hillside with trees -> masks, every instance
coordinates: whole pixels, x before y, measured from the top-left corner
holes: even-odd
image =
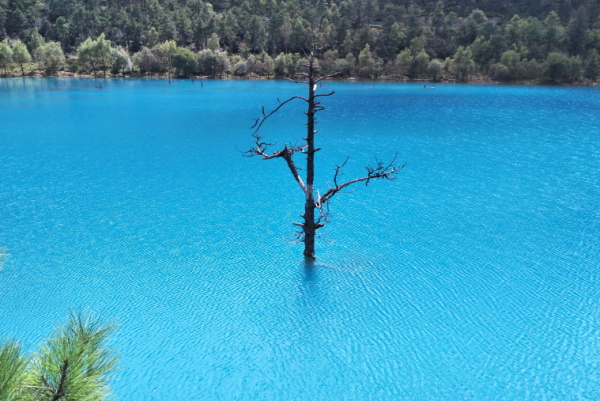
[[[304,52],[315,43],[328,49],[318,56],[322,74],[340,70],[343,77],[407,79],[451,79],[466,81],[476,76],[486,76],[495,81],[595,82],[600,72],[600,1],[582,1],[454,0],[434,2],[428,1],[348,0],[337,3],[320,0],[216,0],[212,3],[194,0],[0,0],[0,69],[15,75],[25,74],[34,69],[44,69],[49,75],[59,71],[106,76],[132,74],[189,77],[202,76],[293,76],[303,62]]]

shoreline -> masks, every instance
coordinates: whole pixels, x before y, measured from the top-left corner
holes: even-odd
[[[600,84],[596,82],[553,83],[539,79],[537,80],[529,80],[505,82],[495,81],[486,76],[473,78],[466,81],[459,81],[455,79],[432,80],[430,79],[404,79],[385,76],[378,79],[363,79],[351,76],[346,78],[331,78],[327,81],[334,82],[359,82],[398,83],[427,84],[457,84],[466,85],[470,84],[483,85],[512,86],[541,86],[564,87],[598,87]],[[133,73],[122,75],[115,75],[111,74],[95,76],[88,74],[82,74],[60,71],[55,75],[48,75],[38,71],[34,71],[27,74],[12,74],[0,75],[0,78],[8,79],[17,78],[64,78],[105,80],[108,79],[141,79],[168,80],[167,75],[145,75]],[[194,76],[194,81],[210,81],[214,80],[231,81],[254,81],[269,80],[282,81],[287,80],[285,77],[249,75],[242,77],[227,75],[222,77],[200,76]],[[192,80],[189,77],[172,77],[171,80],[179,81]]]

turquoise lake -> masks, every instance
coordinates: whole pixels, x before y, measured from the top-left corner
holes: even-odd
[[[411,84],[328,82],[319,91],[335,89],[336,94],[326,99],[317,124],[316,187],[322,192],[332,180],[334,166],[350,156],[344,178],[359,176],[375,156],[388,161],[395,153],[406,165],[394,182],[378,181],[337,196],[331,202],[332,222],[322,232],[330,237],[317,242],[317,262],[309,265],[302,256],[302,244],[288,243],[303,210],[303,195],[283,161],[242,157],[238,151],[249,148],[252,120],[281,100],[307,90],[283,81],[205,81],[203,86],[188,81],[51,79],[0,79],[0,245],[9,248],[11,256],[0,273],[0,335],[19,337],[30,350],[66,317],[69,308],[84,307],[120,322],[114,345],[122,353],[122,367],[113,390],[121,400],[503,400],[600,399],[600,88],[452,85],[437,85],[434,90]],[[304,136],[304,103],[292,103],[264,125],[262,133],[279,145]]]

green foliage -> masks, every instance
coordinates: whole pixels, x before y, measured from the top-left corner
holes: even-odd
[[[80,68],[84,68],[87,69],[90,65],[95,75],[96,69],[96,62],[95,55],[93,51],[93,43],[92,39],[88,37],[85,42],[80,45],[77,50],[77,63]]]
[[[158,46],[158,53],[160,58],[163,65],[168,71],[168,79],[170,84],[171,78],[173,65],[172,64],[172,57],[176,50],[177,46],[174,40],[167,40]]]
[[[469,47],[465,49],[461,46],[460,46],[454,56],[452,63],[452,68],[455,75],[459,80],[466,81],[471,74],[473,74],[475,68],[475,64],[472,58],[472,53]]]
[[[583,76],[589,81],[593,82],[597,80],[598,76],[600,76],[600,58],[596,50],[592,49],[589,53],[585,61],[584,66]]]
[[[82,312],[70,312],[66,324],[59,327],[51,337],[46,340],[32,356],[26,382],[30,389],[30,399],[42,400],[57,400],[56,396],[69,400],[88,401],[104,400],[109,396],[110,390],[109,382],[117,369],[119,356],[108,345],[110,335],[114,333],[116,326],[111,323],[105,323],[99,318],[94,318],[91,314]]]
[[[356,64],[356,60],[352,54],[353,53],[349,53],[344,59],[340,59],[336,60],[334,66],[334,70],[340,72],[341,77],[346,77],[352,75],[355,69]]]
[[[431,24],[434,29],[438,33],[446,27],[445,21],[444,2],[439,0],[436,4],[435,8],[431,17]]]
[[[158,51],[153,51],[147,47],[143,47],[140,51],[134,54],[132,58],[132,63],[139,69],[141,73],[151,73],[160,71],[161,67],[159,58],[156,53]]]
[[[208,48],[214,52],[215,51],[220,47],[219,43],[219,39],[216,33],[212,33],[212,34],[209,40],[208,41]]]
[[[22,353],[22,347],[20,343],[14,340],[0,340],[0,400],[5,401],[16,401],[24,399],[21,386],[24,382],[26,373],[27,359]]]
[[[439,76],[441,76],[443,69],[443,64],[440,60],[436,59],[434,59],[428,64],[427,69],[427,75],[431,77],[435,82]]]
[[[60,45],[58,42],[48,42],[43,45],[36,50],[35,55],[35,59],[43,65],[45,69],[47,74],[51,75],[56,73],[60,67],[64,64],[65,60],[64,54]]]
[[[369,43],[368,45],[367,43],[364,48],[360,53],[358,59],[358,65],[361,75],[365,76],[363,71],[368,71],[370,67],[370,64],[372,64],[372,60]],[[368,72],[366,75],[368,78],[370,75]]]
[[[106,70],[114,64],[115,57],[122,57],[121,63],[127,64],[127,62],[119,51],[115,52],[111,45],[111,41],[106,40],[104,32],[99,37],[94,40],[88,37],[77,49],[77,63],[80,68],[87,69],[91,68],[95,76],[97,68],[104,70],[104,77],[106,74]]]
[[[92,51],[95,58],[98,62],[105,76],[106,76],[106,70],[111,66],[113,58],[112,53],[111,41],[106,39],[104,32],[93,42]]]
[[[425,76],[431,59],[453,59],[454,69],[449,72],[462,80],[475,73],[487,73],[492,67],[502,75],[504,65],[509,71],[508,80],[531,79],[534,65],[544,65],[549,53],[559,53],[585,61],[592,50],[600,51],[599,7],[595,2],[529,2],[510,0],[457,2],[445,0],[435,2],[423,0],[391,2],[380,0],[363,0],[335,2],[316,0],[312,2],[263,0],[218,0],[210,2],[203,0],[151,0],[140,2],[90,2],[82,0],[0,0],[0,40],[21,41],[27,44],[30,55],[36,55],[46,42],[58,42],[67,55],[77,52],[77,65],[81,71],[123,72],[129,68],[123,51],[131,55],[130,61],[143,73],[167,72],[170,78],[173,68],[172,58],[176,48],[185,48],[193,52],[209,50],[215,55],[220,48],[227,49],[228,57],[241,56],[247,64],[248,73],[268,75],[289,76],[297,71],[295,53],[302,54],[315,46],[328,45],[329,55],[319,54],[324,72],[340,67],[346,75],[378,76],[385,64],[387,73],[417,78]],[[576,61],[569,61],[568,73],[561,79],[564,83],[576,74]],[[370,48],[370,57],[359,57],[367,44]],[[264,53],[270,57],[273,68],[266,68]],[[594,72],[586,60],[581,67],[583,71]],[[218,68],[214,59],[210,74],[215,75]],[[292,55],[292,59],[280,58],[280,53]],[[360,59],[352,65],[350,56]],[[548,67],[546,77],[554,76]],[[13,61],[22,67],[27,62]],[[240,60],[228,61],[235,66]],[[11,63],[0,64],[7,69]]]
[[[116,48],[112,48],[110,53],[112,61],[111,70],[112,74],[116,74],[120,72],[124,75],[125,70],[130,71],[132,70],[132,62],[126,50],[119,46]]]
[[[401,76],[403,76],[407,74],[410,68],[412,61],[412,53],[410,49],[406,49],[401,52],[398,55],[396,59],[396,64],[398,71]]]
[[[234,66],[234,75],[239,76],[243,76],[247,74],[248,70],[248,69],[247,65],[245,61],[241,60],[242,61],[238,61]]]
[[[391,27],[390,31],[386,36],[386,42],[387,50],[393,54],[397,54],[402,48],[405,43],[406,36],[400,29],[399,25],[395,22]]]
[[[30,63],[32,59],[29,53],[25,44],[18,39],[13,42],[12,46],[12,50],[13,54],[12,56],[13,62],[19,66],[21,70],[24,76],[24,71],[23,64]]]
[[[295,71],[295,64],[293,61],[291,54],[280,53],[276,58],[274,62],[274,71],[277,76],[281,76],[292,75]]]
[[[65,17],[63,16],[59,16],[56,20],[54,26],[54,28],[56,32],[57,37],[62,43],[67,38],[69,31],[69,25]]]
[[[497,63],[490,66],[490,69],[489,74],[492,79],[503,82],[510,80],[511,76],[511,75],[510,71],[508,67],[501,63]]]
[[[173,66],[179,74],[183,76],[188,77],[192,76],[198,69],[198,63],[197,58],[195,54],[189,50],[185,48],[178,48],[173,55]]]
[[[568,81],[571,82],[577,81],[580,79],[582,72],[582,61],[580,57],[579,56],[575,56],[570,58],[569,62],[568,75],[567,73]]]
[[[330,74],[336,72],[335,67],[335,62],[339,59],[339,54],[337,50],[331,50],[331,49],[326,51],[323,55],[321,62],[321,67],[324,74]]]
[[[428,54],[423,50],[421,50],[416,56],[414,60],[414,68],[413,66],[414,71],[413,75],[416,77],[421,77],[425,75],[430,59]]]
[[[36,28],[31,28],[26,35],[26,40],[27,44],[30,54],[34,54],[37,49],[41,47],[46,43]]]
[[[9,64],[12,62],[13,52],[10,47],[7,40],[5,39],[4,41],[0,42],[0,67],[1,67],[5,70],[5,74],[6,76],[6,71]]]
[[[514,75],[516,71],[520,61],[520,55],[513,50],[510,50],[503,53],[501,58],[500,63],[507,67],[511,75]]]
[[[209,49],[206,49],[199,52],[198,56],[198,60],[199,70],[202,75],[214,75],[215,66],[216,62],[216,57],[215,52]]]
[[[275,65],[273,60],[268,54],[264,56],[263,65],[263,70],[266,76],[268,77],[274,74],[274,67]]]
[[[589,42],[589,36],[588,32],[589,26],[589,17],[586,9],[584,6],[580,6],[577,10],[575,10],[566,30],[566,33],[568,37],[568,47],[571,54],[578,55],[582,55],[584,52]]]
[[[217,75],[221,75],[230,71],[230,62],[227,56],[227,52],[218,50],[215,53],[215,67],[214,74]]]
[[[110,395],[110,384],[118,367],[119,355],[109,346],[109,338],[114,332],[116,326],[88,313],[80,311],[69,313],[66,324],[62,325],[29,357],[23,355],[21,346],[16,340],[5,340],[0,343],[0,400],[7,401],[70,401],[97,401],[106,400]]]
[[[553,82],[565,82],[568,78],[569,73],[571,65],[569,58],[566,55],[555,52],[550,53],[543,67],[543,76]]]

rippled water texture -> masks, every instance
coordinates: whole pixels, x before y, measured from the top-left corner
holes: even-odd
[[[11,257],[0,274],[0,330],[5,335],[18,335],[32,349],[72,307],[84,306],[121,322],[115,345],[122,351],[124,368],[115,384],[116,395],[125,400],[215,400],[516,399],[600,399],[599,235],[600,231],[600,93],[599,89],[441,85],[426,91],[420,85],[328,83],[338,93],[325,100],[318,127],[317,180],[321,193],[335,166],[350,154],[346,178],[361,174],[376,155],[387,160],[396,152],[406,166],[395,182],[379,182],[336,197],[332,203],[333,221],[325,230],[334,243],[318,242],[316,265],[305,265],[301,245],[286,243],[303,209],[302,194],[282,160],[244,159],[235,149],[249,146],[251,119],[282,99],[305,90],[285,81],[208,81],[202,86],[187,81],[111,80],[98,91],[93,80],[1,79],[0,84],[0,244],[10,248]],[[303,135],[303,104],[297,102],[268,122],[263,133],[281,145]]]

